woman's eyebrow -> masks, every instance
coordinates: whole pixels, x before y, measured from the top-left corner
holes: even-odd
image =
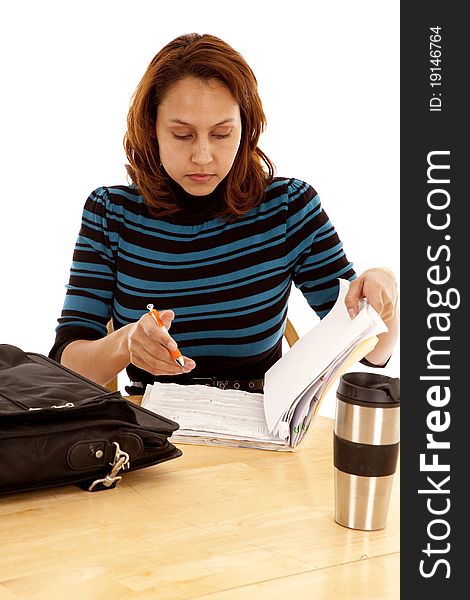
[[[190,127],[193,127],[193,125],[184,121],[180,119],[174,118],[168,120],[170,121],[168,122],[178,124]],[[213,127],[221,126],[221,125],[234,123],[236,119],[232,118],[228,118],[219,122],[212,126]]]

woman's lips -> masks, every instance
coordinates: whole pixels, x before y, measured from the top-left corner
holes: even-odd
[[[196,183],[207,183],[213,176],[212,174],[194,173],[195,174],[190,174],[187,176],[191,179],[190,180]]]

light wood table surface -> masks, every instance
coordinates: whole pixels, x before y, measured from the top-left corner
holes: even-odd
[[[125,474],[117,488],[94,493],[72,486],[0,497],[0,599],[55,600],[147,599],[156,600],[277,600],[285,597],[291,600],[399,600],[399,469],[395,475],[387,525],[384,530],[368,532],[347,529],[335,523],[332,451],[333,419],[318,416],[301,445],[292,453],[248,449],[182,445],[183,456],[161,464]]]

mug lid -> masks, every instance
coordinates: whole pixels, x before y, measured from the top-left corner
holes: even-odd
[[[375,404],[388,405],[386,407],[392,407],[400,404],[400,379],[386,376],[369,372],[354,372],[343,374],[340,378],[339,384],[336,392],[337,397],[343,401],[355,404]]]

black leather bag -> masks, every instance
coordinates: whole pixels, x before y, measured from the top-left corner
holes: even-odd
[[[168,438],[180,426],[175,422],[151,412],[123,398],[119,392],[112,392],[38,353],[26,353],[16,346],[0,344],[0,495],[71,484],[76,484],[89,491],[112,489],[122,478],[123,473],[157,464],[180,456],[182,452],[170,443]]]

